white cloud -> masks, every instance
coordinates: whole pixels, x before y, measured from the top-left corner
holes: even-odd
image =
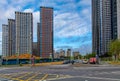
[[[90,10],[87,8],[82,10],[82,14],[87,15],[90,13]]]
[[[57,6],[56,2],[53,0],[42,0],[39,5],[40,6],[54,7]]]
[[[7,4],[7,0],[1,0],[0,3],[2,5],[3,5]]]
[[[35,11],[37,12],[33,12],[33,29],[34,41],[36,41],[37,37],[36,39],[37,35],[37,24],[40,20],[40,15],[39,11]]]
[[[27,9],[25,9],[24,12],[33,12],[34,10],[29,8]]]
[[[79,51],[80,53],[80,54],[84,55],[88,53],[91,53],[92,51],[92,47],[90,43],[92,43],[90,42],[88,43],[87,43],[83,45],[78,48],[74,48],[73,51]]]
[[[77,4],[79,5],[90,6],[91,4],[91,0],[79,0],[81,1]]]
[[[55,29],[54,27],[55,31],[58,31],[56,32],[55,32],[55,36],[62,37],[78,36],[81,36],[87,34],[90,30],[88,28],[89,26],[84,19],[85,18],[81,18],[78,14],[79,13],[65,13],[55,16],[55,22],[54,20],[55,24]]]

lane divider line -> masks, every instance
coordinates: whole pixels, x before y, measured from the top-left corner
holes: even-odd
[[[37,73],[33,76],[27,79],[26,81],[28,81],[32,79],[38,75],[39,73],[40,72]]]
[[[40,80],[38,81],[42,81],[45,80],[48,76],[48,74],[44,74],[46,75]]]

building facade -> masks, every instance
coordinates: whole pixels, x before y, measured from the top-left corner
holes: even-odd
[[[54,58],[61,58],[59,56],[59,52],[58,52],[54,50]]]
[[[15,12],[15,16],[16,28],[16,53],[19,54],[31,54],[32,53],[32,49],[33,35],[33,17],[32,13],[17,12]]]
[[[117,0],[111,0],[111,20],[112,30],[111,28],[112,32],[112,39],[117,39],[117,34],[118,36],[117,31]]]
[[[109,45],[112,40],[120,39],[119,36],[120,38],[120,23],[119,25],[120,21],[120,0],[92,0],[92,46],[93,46],[92,48],[93,52],[100,56],[105,54],[109,52]],[[98,6],[100,7],[97,7]]]
[[[8,55],[8,25],[3,24],[2,27],[2,53],[3,57],[9,56]]]
[[[102,0],[102,31],[101,29],[102,35],[102,39],[101,37],[102,42],[102,46],[103,54],[107,53],[109,50],[109,43],[111,42],[112,38],[112,29],[111,18],[112,16],[111,9],[112,11],[111,6],[111,0]],[[113,21],[113,23],[114,23],[114,22]]]
[[[53,8],[45,7],[40,7],[40,29],[38,30],[40,33],[41,34],[37,36],[40,36],[37,38],[41,38],[39,40],[40,42],[40,46],[39,44],[40,50],[40,56],[43,58],[48,58],[52,55],[53,58]]]
[[[101,6],[100,8],[101,4],[100,5],[101,1],[99,0],[92,0],[92,51],[97,54],[99,55],[101,50],[101,42],[102,44],[101,39]]]
[[[70,57],[71,55],[71,49],[67,49],[67,57]]]
[[[15,50],[16,46],[16,33],[15,20],[13,19],[8,19],[8,33],[9,31],[8,35],[9,33],[8,40],[9,40],[8,43],[8,55],[11,56],[15,54],[16,54],[16,50],[15,52],[16,48]]]
[[[65,50],[61,49],[60,48],[59,56],[61,57],[65,57]]]
[[[38,51],[38,43],[37,42],[33,42],[32,54],[36,56],[39,56]]]
[[[37,42],[38,52],[39,57],[40,55],[40,23],[37,23]]]
[[[77,51],[74,51],[73,54],[74,57],[77,57],[81,54]]]
[[[120,39],[120,0],[116,0],[117,2],[116,1],[117,5],[117,38]]]

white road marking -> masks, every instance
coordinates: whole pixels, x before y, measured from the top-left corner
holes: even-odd
[[[116,74],[120,74],[120,71],[116,71],[118,72],[112,72],[110,73]]]
[[[83,78],[96,79],[106,80],[115,81],[120,81],[120,79],[107,78],[95,77],[83,76],[73,76],[75,77],[70,77],[73,78],[77,77],[80,78],[78,77]]]
[[[77,70],[82,69],[86,70],[85,69],[87,70],[92,69],[96,70],[97,68],[97,70],[102,69],[113,69],[111,68],[115,69],[120,68],[119,66],[113,67],[115,66],[109,66],[111,67],[108,66],[104,67],[73,67],[73,69]]]
[[[96,79],[103,80],[116,81],[120,81],[120,79],[107,78],[95,77],[82,76],[73,76],[69,77],[63,77],[55,79],[56,78],[50,79],[48,79],[48,81],[55,80],[63,79],[74,78],[79,78],[92,79]],[[84,80],[87,81],[89,80]]]

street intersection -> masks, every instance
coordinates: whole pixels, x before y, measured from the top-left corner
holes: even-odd
[[[82,65],[78,67],[74,66],[70,64],[65,64],[67,65],[53,65],[45,66],[29,67],[16,67],[4,68],[0,68],[0,81],[120,81],[120,68],[119,66],[103,65],[105,66],[101,65],[92,66],[90,65],[86,66]]]

